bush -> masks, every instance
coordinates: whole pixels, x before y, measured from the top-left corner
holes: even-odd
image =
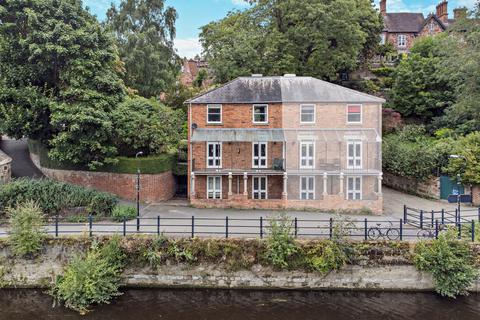
[[[26,179],[18,179],[0,187],[0,213],[5,212],[6,208],[15,206],[19,203],[34,200],[45,214],[51,215],[58,214],[62,210],[80,207],[87,207],[88,213],[109,216],[117,202],[117,198],[113,195],[69,184],[54,181],[47,179],[36,180]]]
[[[346,264],[349,260],[347,255],[341,246],[337,242],[331,241],[327,241],[320,243],[309,250],[306,253],[305,261],[307,268],[321,273],[326,274],[333,270],[338,270]]]
[[[267,261],[275,267],[282,269],[289,268],[289,259],[298,252],[298,248],[292,233],[292,221],[286,216],[276,217],[271,219],[269,229],[270,233],[267,239],[267,244],[265,257]]]
[[[50,293],[59,303],[63,303],[66,307],[75,310],[82,314],[87,313],[94,304],[109,303],[112,298],[121,295],[119,291],[120,281],[126,258],[122,248],[118,237],[114,237],[103,245],[95,242],[87,253],[85,257],[77,256],[66,266],[63,275],[59,276],[50,291]]]
[[[424,242],[419,243],[415,248],[414,263],[419,270],[428,272],[432,274],[437,292],[443,296],[454,298],[459,295],[468,295],[468,289],[473,283],[477,279],[478,273],[474,265],[474,260],[467,242],[461,241],[455,239],[456,235],[455,231],[440,234],[438,239],[434,240],[430,243]]]
[[[130,220],[136,218],[137,212],[136,213],[136,208],[129,206],[121,205],[117,205],[112,212],[112,216],[115,221],[119,221]]]
[[[41,249],[46,236],[44,229],[44,216],[39,206],[32,201],[28,201],[13,208],[9,208],[7,211],[9,218],[10,228],[9,238],[8,240],[14,254],[21,256],[32,255],[39,252]]]

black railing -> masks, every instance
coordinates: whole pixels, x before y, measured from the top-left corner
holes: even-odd
[[[126,236],[136,234],[165,235],[177,237],[255,238],[266,238],[271,232],[271,219],[263,217],[255,218],[231,218],[227,216],[222,218],[178,217],[164,217],[160,216],[139,218],[139,231],[137,231],[137,220],[124,220],[119,222],[111,220],[98,220],[93,216],[89,216],[83,223],[71,222],[66,218],[56,217],[50,218],[44,229],[48,234],[58,237],[65,235],[83,235],[87,236],[115,234]],[[413,240],[438,237],[439,233],[446,229],[446,225],[438,219],[431,220],[431,214],[428,221],[421,222],[422,228],[406,223],[404,219],[394,220],[378,220],[374,217],[361,220],[323,219],[301,219],[294,217],[287,220],[290,226],[292,235],[297,238],[332,239],[339,235],[352,240],[388,240],[392,241]],[[476,218],[469,220],[465,217],[447,227],[449,228],[457,228],[459,238],[475,241],[475,228],[479,222]],[[9,232],[8,224],[4,222],[0,227],[0,236],[7,236]],[[420,212],[407,213],[407,218],[420,216]]]

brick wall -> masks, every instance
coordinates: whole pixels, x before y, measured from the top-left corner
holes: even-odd
[[[480,206],[480,185],[475,185],[471,187],[472,200],[472,204],[475,206]]]
[[[388,41],[393,44],[393,45],[397,51],[401,52],[405,52],[403,53],[409,52],[413,45],[416,37],[417,36],[413,33],[388,33],[387,36],[387,41]],[[400,34],[406,35],[407,39],[407,43],[406,47],[398,47],[398,35],[402,35]]]
[[[420,182],[411,178],[401,177],[384,171],[383,184],[394,189],[418,195],[429,198],[440,199],[440,179],[437,177],[432,178],[424,182]]]
[[[31,154],[31,157],[36,166],[42,171],[44,175],[54,180],[60,181],[98,190],[111,193],[116,195],[123,199],[132,201],[136,199],[136,174],[125,174],[98,172],[76,171],[50,169],[44,168],[39,165],[38,156]],[[140,179],[141,187],[140,198],[141,202],[149,203],[169,200],[176,194],[176,181],[171,171],[158,174],[142,174]]]
[[[443,32],[443,30],[439,24],[433,19],[427,23],[423,28],[420,33],[420,36],[428,36],[435,35],[439,33]],[[433,30],[430,30],[430,23],[433,22],[434,26]]]

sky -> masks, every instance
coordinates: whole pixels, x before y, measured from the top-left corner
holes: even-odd
[[[183,57],[191,58],[201,53],[201,46],[198,40],[199,30],[200,27],[212,21],[220,19],[226,15],[229,11],[236,10],[241,10],[248,8],[248,4],[241,0],[166,0],[167,5],[175,7],[178,13],[178,17],[176,25],[177,29],[177,36],[175,42],[175,46],[179,55]],[[387,0],[387,11],[392,12],[421,12],[426,15],[431,12],[435,11],[436,4],[442,0]],[[91,13],[95,14],[99,20],[104,20],[107,10],[112,2],[118,4],[121,0],[84,0],[85,6],[89,7]],[[457,7],[466,6],[471,10],[477,0],[451,0],[449,3],[449,14],[453,18],[453,9]],[[375,4],[378,6],[379,0],[375,0]]]

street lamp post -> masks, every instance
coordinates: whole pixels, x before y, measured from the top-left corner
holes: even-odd
[[[461,207],[460,196],[461,174],[457,174],[457,180],[458,190],[457,201],[458,213],[460,214]],[[449,156],[449,158],[454,159],[463,159],[465,167],[467,166],[467,160],[465,156],[456,154],[453,154]]]
[[[137,232],[141,231],[140,230],[140,172],[141,174],[140,169],[138,159],[139,156],[143,155],[143,154],[142,150],[135,155],[137,166],[136,186],[136,202],[137,222]]]

